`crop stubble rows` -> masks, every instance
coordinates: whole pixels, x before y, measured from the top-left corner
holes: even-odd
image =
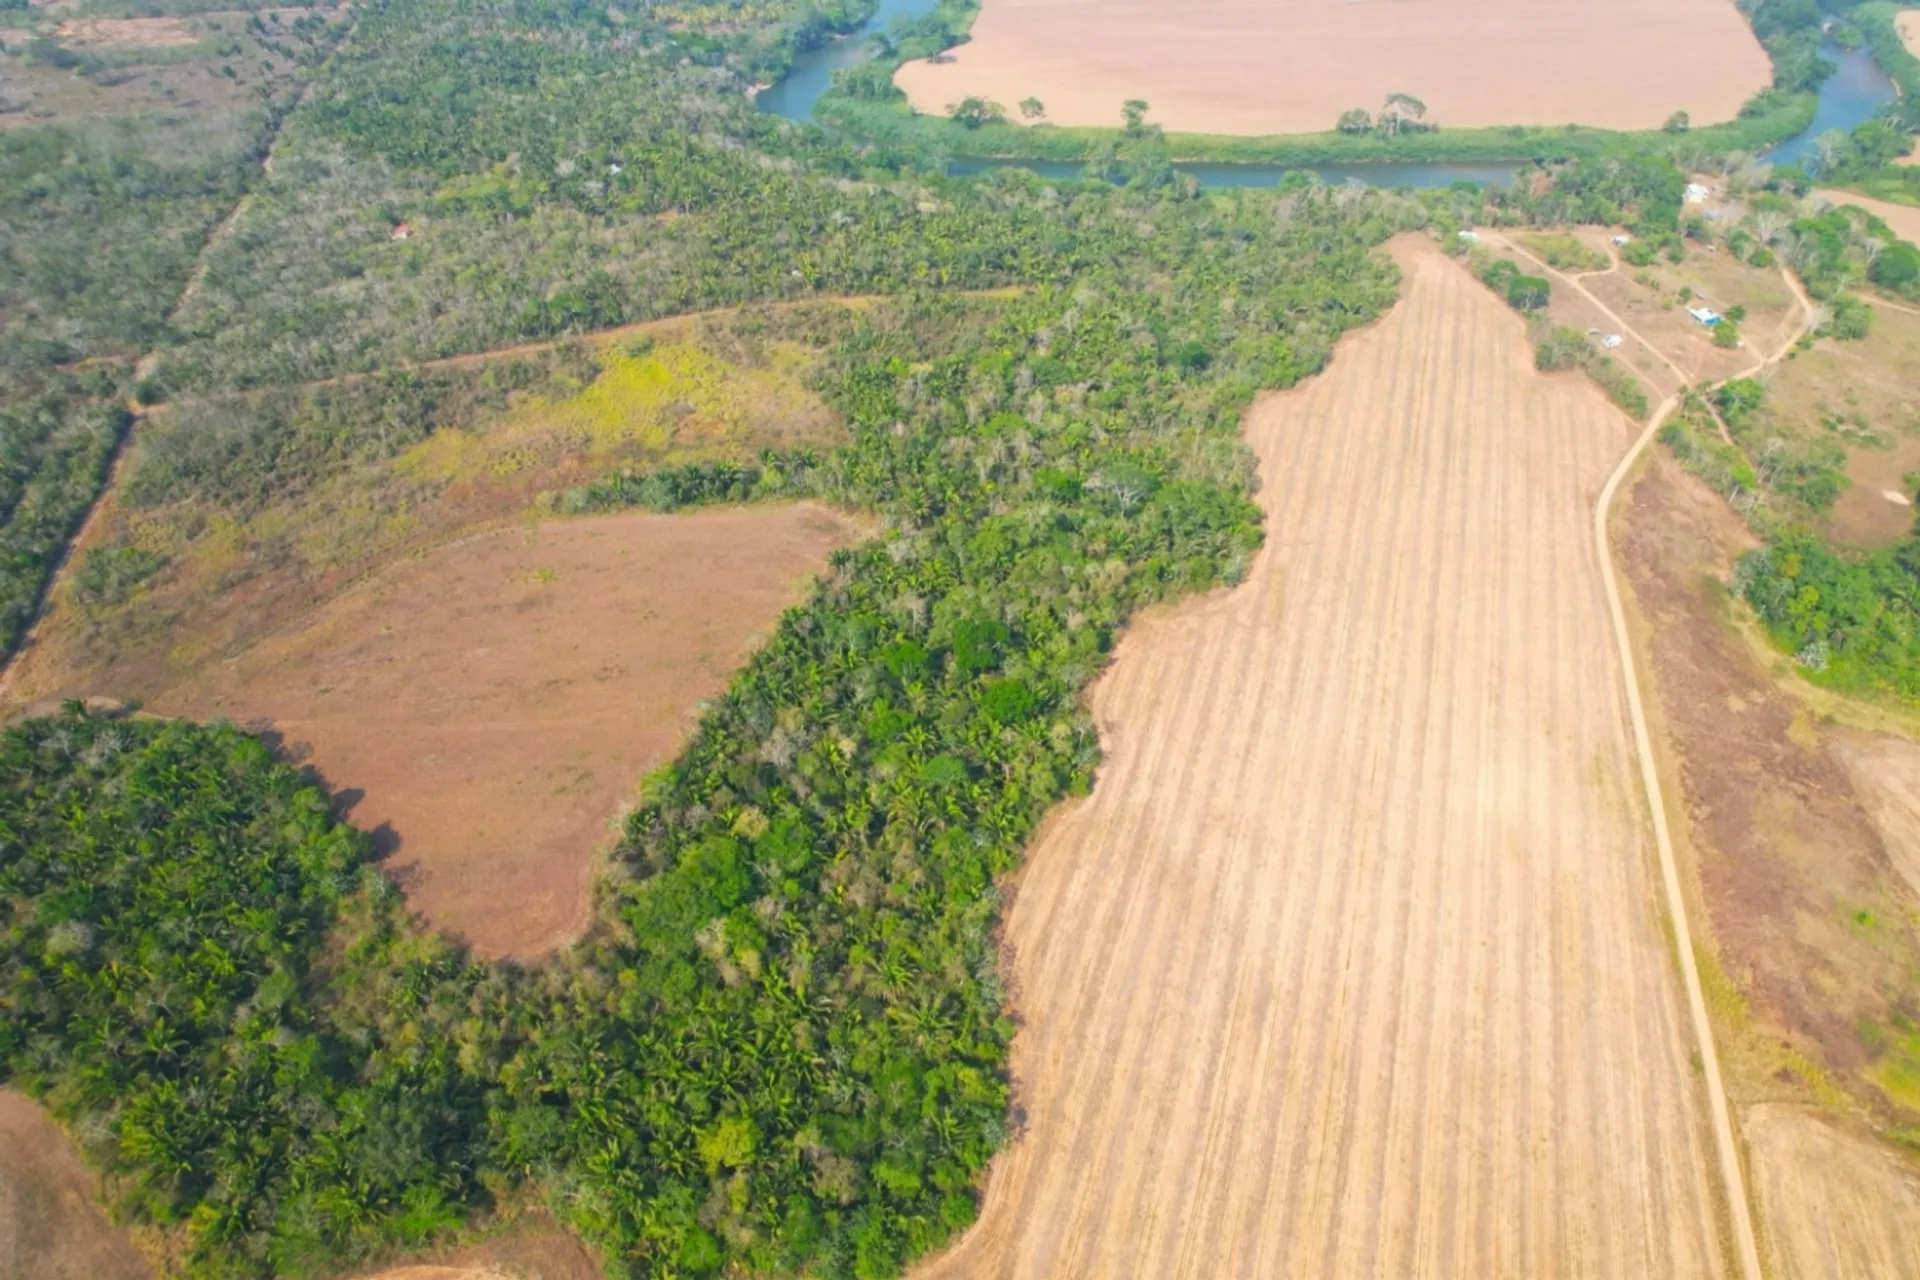
[[[1034,850],[1007,924],[1021,1029],[1012,1060],[1028,1128],[994,1167],[981,1224],[927,1276],[1688,1276],[1725,1274],[1697,1084],[1659,917],[1588,518],[1594,495],[1631,431],[1586,385],[1534,375],[1518,322],[1456,267],[1431,253],[1407,253],[1408,291],[1388,321],[1345,343],[1329,374],[1255,408],[1248,431],[1261,460],[1270,539],[1241,588],[1138,626],[1094,694],[1109,759],[1091,799],[1058,819]]]

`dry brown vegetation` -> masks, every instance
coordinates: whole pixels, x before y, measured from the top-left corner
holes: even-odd
[[[387,846],[389,866],[431,925],[467,939],[481,955],[537,956],[576,935],[588,920],[593,859],[642,774],[670,759],[702,700],[716,695],[783,608],[798,603],[832,551],[860,537],[858,522],[803,503],[672,514],[633,513],[524,525],[457,542],[401,564],[333,600],[307,620],[157,689],[117,683],[111,670],[80,692],[139,698],[159,714],[225,719],[274,736],[287,756],[313,767],[340,796],[352,820]]]
[[[969,94],[1008,105],[1038,94],[1055,124],[1115,126],[1123,100],[1145,98],[1168,129],[1233,134],[1312,132],[1332,129],[1343,110],[1376,110],[1390,93],[1409,93],[1426,101],[1433,119],[1451,127],[1582,124],[1631,129],[1656,129],[1675,111],[1686,110],[1697,124],[1733,119],[1744,100],[1770,83],[1770,62],[1741,15],[1727,0],[1620,0],[1612,5],[1475,0],[1420,4],[1356,4],[1325,0],[1254,6],[1219,0],[1177,6],[1143,0],[986,0],[967,42],[940,62],[909,62],[895,78],[919,110],[936,113]]]
[[[1920,897],[1898,866],[1920,850],[1893,851],[1920,828],[1920,812],[1900,813],[1920,779],[1913,748],[1893,737],[1837,724],[1775,676],[1776,660],[1743,630],[1720,582],[1750,538],[1721,500],[1660,456],[1640,474],[1614,524],[1614,540],[1640,616],[1639,646],[1666,747],[1678,836],[1694,878],[1703,967],[1730,1096],[1741,1110],[1761,1228],[1783,1276],[1912,1274],[1883,1264],[1897,1252],[1912,1196],[1913,1160],[1865,1134],[1912,1138],[1920,1110],[1920,1047],[1909,1018],[1920,1005]],[[1882,779],[1876,790],[1859,785],[1863,770]]]
[[[95,1202],[96,1176],[86,1169],[78,1151],[43,1109],[22,1094],[0,1088],[0,1280],[148,1280],[152,1273],[145,1259],[105,1217]]]
[[[368,1274],[365,1280],[604,1280],[606,1272],[588,1250],[545,1214],[534,1214],[515,1222],[500,1236],[447,1254],[434,1261],[393,1267]]]
[[[1631,426],[1579,378],[1535,375],[1520,320],[1432,248],[1409,253],[1404,298],[1384,324],[1344,342],[1328,374],[1255,408],[1248,434],[1261,459],[1269,540],[1242,587],[1143,623],[1128,634],[1093,700],[1109,757],[1090,800],[1059,816],[1032,850],[1006,924],[1019,1016],[1012,1064],[1026,1129],[995,1164],[980,1224],[927,1276],[1044,1276],[1726,1274],[1709,1148],[1684,1014],[1665,950],[1589,515],[1600,483],[1631,437]]]
[[[90,552],[147,554],[163,567],[121,599],[77,594],[71,572],[54,587],[47,612],[7,674],[4,700],[16,706],[76,690],[157,691],[189,679],[207,662],[233,656],[262,635],[281,629],[381,565],[526,515],[545,499],[620,466],[646,469],[806,444],[829,448],[843,437],[831,412],[799,381],[811,358],[805,349],[779,341],[748,349],[704,320],[673,320],[561,346],[503,353],[494,361],[447,362],[428,411],[403,397],[396,412],[374,378],[262,396],[215,397],[174,405],[139,426],[119,478],[77,542],[76,569]],[[408,444],[408,419],[425,416],[427,436]],[[214,457],[201,471],[183,458]]]
[[[1791,433],[1841,440],[1847,447],[1846,474],[1852,486],[1842,493],[1823,523],[1823,533],[1846,546],[1870,548],[1892,544],[1913,527],[1915,507],[1894,499],[1911,499],[1914,493],[1905,476],[1920,470],[1920,315],[1878,304],[1872,333],[1863,340],[1848,342],[1823,341],[1783,362],[1769,382],[1774,421]]]

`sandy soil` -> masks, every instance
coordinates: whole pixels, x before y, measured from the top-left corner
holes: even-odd
[[[1243,587],[1144,622],[1127,635],[1093,699],[1109,757],[1091,799],[1058,819],[1032,852],[1006,925],[1019,1015],[1013,1067],[1027,1128],[995,1164],[980,1225],[922,1274],[932,1277],[1725,1275],[1686,1022],[1663,943],[1590,525],[1591,502],[1633,430],[1582,381],[1535,376],[1520,320],[1430,248],[1409,256],[1407,294],[1387,322],[1344,343],[1326,376],[1255,407],[1247,430],[1262,462],[1269,540]]]
[[[20,1093],[0,1089],[0,1280],[149,1280],[151,1269],[125,1236],[107,1220],[95,1201],[96,1179],[88,1172],[73,1144],[41,1107]]]
[[[1251,134],[1325,131],[1351,107],[1377,111],[1391,92],[1423,98],[1433,120],[1447,127],[1584,124],[1623,128],[1657,128],[1679,109],[1701,124],[1732,119],[1744,101],[1771,81],[1769,59],[1730,0],[1451,0],[1417,2],[1310,0],[1249,4],[1241,0],[986,0],[968,43],[951,52],[949,62],[906,64],[895,77],[918,110],[938,113],[965,95],[983,95],[1008,107],[1033,94],[1044,100],[1050,122],[1072,125],[1117,125],[1122,101],[1140,97],[1153,104],[1150,118],[1173,130]]]
[[[1897,236],[1909,242],[1920,243],[1920,207],[1895,204],[1841,189],[1820,189],[1814,194],[1837,205],[1855,205],[1884,220]]]
[[[1920,10],[1908,10],[1897,15],[1896,25],[1908,50],[1916,56],[1920,58]]]
[[[783,608],[799,602],[833,550],[858,539],[859,523],[811,504],[710,510],[670,516],[634,513],[526,526],[462,541],[401,565],[331,603],[297,633],[273,637],[151,702],[158,713],[230,720],[281,736],[284,748],[322,773],[359,824],[392,850],[388,864],[432,925],[463,936],[483,955],[537,956],[574,935],[587,920],[592,859],[643,774],[671,756],[702,699],[716,695]]]
[[[1784,1280],[1912,1280],[1920,1275],[1920,1177],[1875,1142],[1854,1136],[1813,1115],[1791,1108],[1764,1105],[1751,1111],[1744,1125],[1753,1159],[1757,1197],[1773,1230],[1778,1275]]]

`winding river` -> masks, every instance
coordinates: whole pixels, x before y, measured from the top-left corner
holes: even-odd
[[[815,103],[830,88],[833,71],[863,62],[871,55],[867,42],[901,16],[917,16],[931,11],[935,0],[880,0],[876,13],[857,30],[797,56],[788,77],[758,95],[756,102],[763,109],[796,121],[811,121]],[[1821,88],[1812,126],[1766,153],[1764,158],[1776,164],[1794,163],[1809,154],[1819,137],[1833,130],[1850,131],[1897,97],[1894,86],[1865,47],[1849,53],[1829,45],[1824,54],[1840,68]],[[1463,181],[1485,185],[1510,183],[1519,163],[1398,162],[1313,166],[1313,171],[1330,184],[1354,180],[1378,187],[1411,188],[1445,187]],[[1187,164],[1176,164],[1175,169],[1198,178],[1203,188],[1274,186],[1292,166],[1268,164]],[[1021,160],[958,159],[948,167],[952,175],[977,174],[1000,168],[1026,168],[1050,178],[1079,178],[1083,167],[1077,163]]]

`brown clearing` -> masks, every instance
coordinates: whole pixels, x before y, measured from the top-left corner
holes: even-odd
[[[1782,1280],[1848,1280],[1920,1277],[1920,1178],[1880,1144],[1853,1135],[1799,1109],[1764,1104],[1751,1110],[1745,1124],[1755,1170],[1756,1191],[1764,1216],[1772,1224]]]
[[[1863,1264],[1876,1239],[1870,1231],[1849,1242],[1827,1238],[1836,1218],[1784,1202],[1856,1203],[1867,1220],[1890,1220],[1901,1213],[1897,1199],[1868,1203],[1869,1194],[1894,1195],[1894,1187],[1853,1156],[1862,1151],[1884,1161],[1878,1145],[1821,1133],[1764,1106],[1818,1107],[1860,1126],[1914,1123],[1915,1115],[1882,1091],[1899,1080],[1900,1045],[1869,1043],[1866,1028],[1886,1029],[1920,1002],[1920,936],[1913,926],[1920,900],[1894,867],[1886,841],[1854,786],[1848,762],[1884,760],[1912,769],[1914,756],[1889,755],[1895,741],[1822,722],[1775,682],[1755,645],[1733,624],[1721,580],[1752,539],[1720,500],[1661,453],[1640,472],[1611,530],[1638,618],[1637,642],[1671,783],[1675,835],[1692,875],[1702,959],[1729,1095],[1749,1112],[1745,1127],[1764,1233],[1788,1275],[1908,1275]]]
[[[1253,408],[1247,434],[1261,460],[1269,541],[1240,588],[1151,618],[1129,632],[1092,699],[1109,757],[1090,800],[1060,816],[1032,850],[1006,925],[1021,1025],[1011,1063],[1028,1128],[993,1165],[981,1223],[925,1276],[1516,1275],[1726,1275],[1709,1143],[1680,997],[1665,948],[1590,521],[1592,501],[1633,430],[1583,379],[1535,375],[1520,319],[1430,247],[1400,251],[1410,280],[1385,322],[1344,342],[1328,373]]]
[[[1685,375],[1686,383],[1717,382],[1740,374],[1753,364],[1758,353],[1773,353],[1798,323],[1791,296],[1775,274],[1748,267],[1727,253],[1709,253],[1691,244],[1682,264],[1662,262],[1643,270],[1624,265],[1611,274],[1590,276],[1584,282],[1590,291]],[[1691,319],[1686,308],[1702,301],[1722,312],[1744,305],[1749,315],[1740,326],[1746,345],[1736,350],[1714,346],[1710,331]],[[1687,303],[1680,300],[1681,287],[1691,288],[1697,297]],[[1634,277],[1652,278],[1653,289]],[[1671,381],[1661,386],[1663,393],[1672,391]]]
[[[134,47],[174,47],[195,44],[198,39],[186,22],[178,18],[147,17],[143,18],[84,18],[65,21],[55,31],[55,37],[64,44],[81,47],[113,46]]]
[[[1870,336],[1850,343],[1826,340],[1780,364],[1768,387],[1776,419],[1807,433],[1823,432],[1826,421],[1845,418],[1855,428],[1862,422],[1889,447],[1850,446],[1845,471],[1851,483],[1826,518],[1823,532],[1837,541],[1863,549],[1887,545],[1906,535],[1914,526],[1915,508],[1888,501],[1887,491],[1911,497],[1904,476],[1920,468],[1920,315],[1879,304]]]
[[[498,1237],[453,1252],[431,1262],[404,1265],[366,1274],[365,1280],[603,1280],[606,1273],[590,1252],[544,1212],[517,1221]]]
[[[1897,15],[1896,24],[1904,43],[1909,51],[1916,57],[1920,57],[1920,10],[1906,10]]]
[[[1920,243],[1920,207],[1896,204],[1841,189],[1819,189],[1814,194],[1836,205],[1850,205],[1859,207],[1884,221],[1899,238],[1909,242]]]
[[[632,513],[515,527],[447,546],[400,565],[329,603],[297,631],[271,637],[150,699],[152,711],[201,719],[220,717],[279,737],[291,756],[317,769],[348,806],[352,821],[392,847],[389,865],[432,926],[464,937],[482,955],[538,956],[576,935],[588,919],[593,856],[642,775],[671,757],[702,699],[716,695],[783,609],[803,600],[808,580],[863,531],[855,520],[810,504],[708,510],[672,516]]]
[[[78,1151],[52,1118],[31,1099],[10,1090],[0,1089],[0,1280],[148,1280],[152,1273],[145,1259],[101,1211],[95,1201],[96,1178],[85,1168]]]
[[[1425,100],[1431,119],[1447,127],[1580,124],[1628,129],[1658,128],[1677,110],[1688,111],[1696,125],[1733,119],[1744,101],[1771,82],[1770,61],[1730,0],[1459,0],[1409,4],[1306,0],[1248,5],[1240,0],[1203,0],[1178,6],[1159,0],[986,0],[966,42],[941,62],[917,61],[902,66],[895,79],[919,111],[937,113],[966,95],[984,96],[1008,107],[1033,94],[1044,100],[1049,121],[1064,125],[1118,125],[1122,101],[1138,97],[1152,103],[1152,119],[1173,130],[1236,135],[1329,131],[1348,108],[1378,110],[1389,93],[1404,92]]]

